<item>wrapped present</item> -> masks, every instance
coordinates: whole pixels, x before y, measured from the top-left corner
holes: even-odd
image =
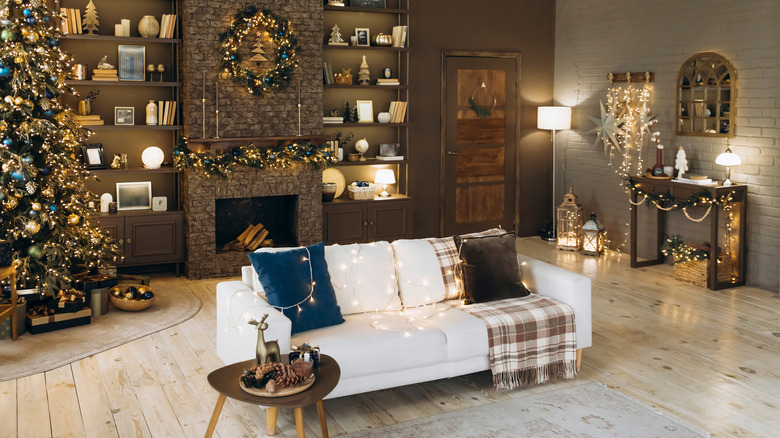
[[[57,313],[67,313],[79,311],[85,306],[85,293],[74,289],[69,289],[67,290],[59,290],[56,298],[47,301],[46,304],[48,308],[53,310]]]
[[[12,245],[10,241],[4,240],[0,240],[0,267],[4,267],[11,266],[12,262],[13,254]]]
[[[79,279],[74,283],[73,287],[78,290],[86,292],[95,289],[109,288],[117,285],[119,281],[117,277],[115,276],[104,274],[97,274],[83,277]]]
[[[33,334],[42,333],[60,329],[90,324],[92,311],[87,306],[78,311],[69,313],[42,314],[32,315],[29,311],[26,317],[28,331]]]
[[[289,354],[289,362],[292,364],[293,361],[299,358],[304,358],[308,355],[309,359],[312,361],[315,368],[319,367],[319,360],[320,348],[317,346],[311,346],[307,343],[299,345],[293,345]]]

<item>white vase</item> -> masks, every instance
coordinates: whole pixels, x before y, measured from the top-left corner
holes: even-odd
[[[386,123],[390,122],[391,117],[389,112],[380,112],[377,117],[377,120],[381,123]]]
[[[159,24],[155,17],[150,15],[146,15],[138,22],[138,30],[140,35],[145,38],[153,38],[158,36],[159,30]]]
[[[154,100],[150,100],[146,107],[146,125],[158,125],[158,107]]]

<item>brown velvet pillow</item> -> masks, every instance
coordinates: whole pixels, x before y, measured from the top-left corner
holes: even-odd
[[[468,237],[454,236],[455,244],[459,251],[462,267],[463,284],[467,303],[478,303],[517,297],[523,297],[531,294],[521,281],[521,274],[515,247],[515,237],[512,232],[498,236],[476,237]]]

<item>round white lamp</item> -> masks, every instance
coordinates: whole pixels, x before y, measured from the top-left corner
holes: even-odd
[[[152,169],[156,169],[160,168],[164,160],[164,152],[158,147],[154,146],[150,146],[145,149],[142,154],[141,158],[145,168]]]
[[[390,197],[390,195],[387,191],[387,184],[395,184],[396,182],[393,170],[391,169],[378,169],[376,173],[374,182],[377,184],[381,184],[383,191],[378,195],[381,197]]]
[[[717,156],[716,160],[716,164],[721,165],[727,167],[727,176],[724,182],[723,181],[723,186],[728,186],[732,185],[732,181],[730,179],[730,170],[732,166],[736,166],[742,164],[740,157],[736,154],[731,151],[729,146],[726,151]]]

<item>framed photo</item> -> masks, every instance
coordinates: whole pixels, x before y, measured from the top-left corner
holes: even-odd
[[[386,0],[351,0],[349,6],[356,7],[379,8],[386,8]]]
[[[118,45],[118,74],[119,80],[136,81],[145,81],[145,46],[137,45]]]
[[[397,143],[381,143],[379,149],[379,155],[385,157],[394,157],[398,155],[401,146]]]
[[[357,41],[356,46],[370,46],[370,28],[355,28],[355,34]]]
[[[150,180],[143,182],[116,182],[117,200],[117,210],[143,210],[152,208],[152,193]]]
[[[115,107],[115,125],[134,125],[134,107]]]
[[[82,151],[84,164],[87,169],[104,169],[108,168],[104,159],[104,154],[102,144],[96,143],[98,144],[90,144],[82,145]]]
[[[372,101],[368,100],[357,100],[356,105],[358,113],[358,123],[374,123],[373,112],[373,106]]]

